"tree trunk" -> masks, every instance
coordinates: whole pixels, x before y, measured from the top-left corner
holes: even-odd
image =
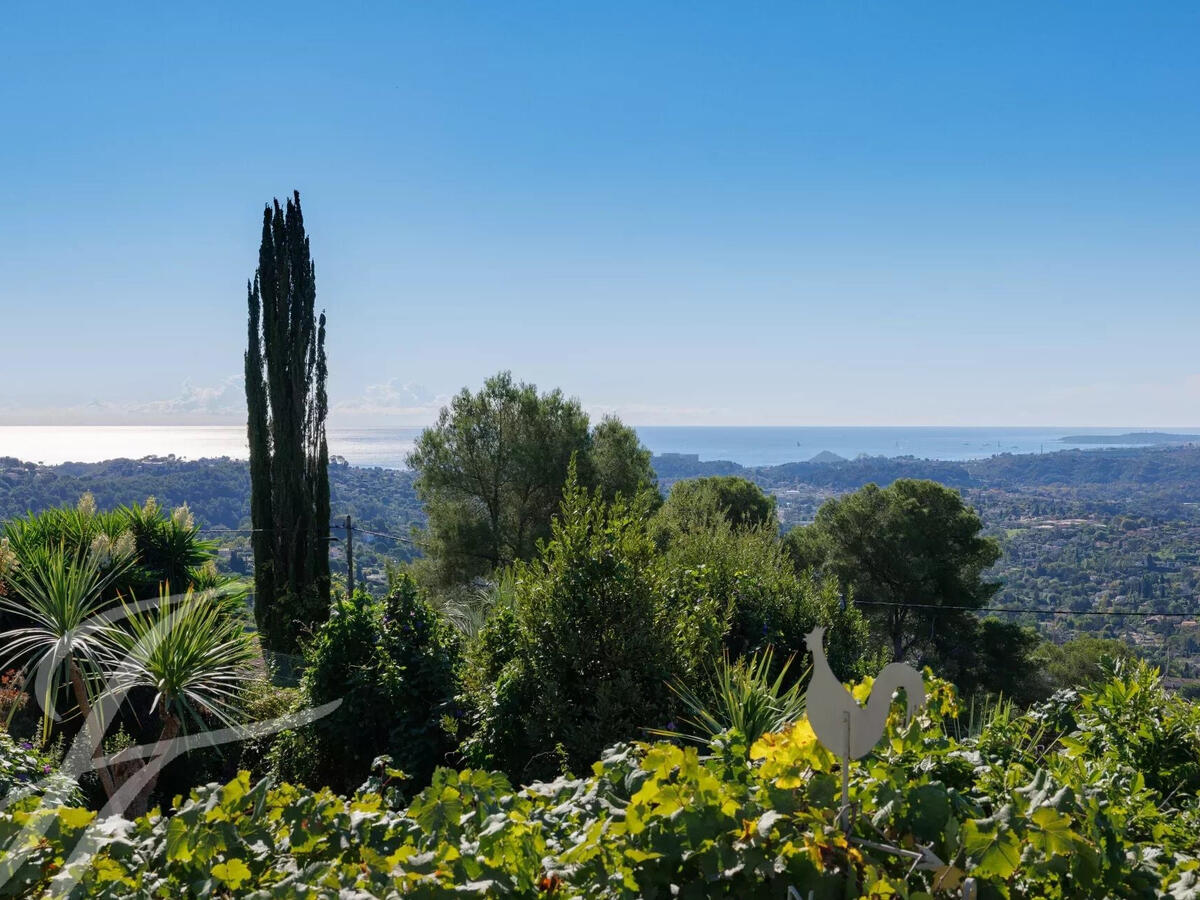
[[[157,760],[166,752],[168,743],[179,735],[180,727],[179,720],[174,716],[168,713],[164,717],[163,729],[154,751],[136,771],[140,772],[144,767],[156,764]],[[160,765],[153,772],[135,796],[125,814],[126,818],[136,818],[145,814],[148,810],[149,800],[155,788],[162,770]]]
[[[83,677],[73,657],[68,660],[69,677],[77,705],[83,717],[83,728],[89,731],[91,727],[91,707]],[[101,765],[96,768],[107,797],[111,798],[116,791],[116,787],[107,766]],[[103,735],[102,730],[91,753],[93,759],[100,753]]]

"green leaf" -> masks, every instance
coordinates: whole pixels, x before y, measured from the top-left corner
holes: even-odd
[[[180,816],[175,816],[168,822],[166,841],[166,857],[169,862],[186,862],[191,860],[194,851],[190,843],[191,831],[185,821]]]
[[[79,808],[71,808],[66,807],[58,809],[58,816],[60,820],[66,828],[73,830],[82,828],[88,825],[95,817],[96,813],[87,809]]]
[[[1047,854],[1062,854],[1071,853],[1080,837],[1071,828],[1071,819],[1050,806],[1043,806],[1032,813],[1031,820],[1038,830],[1029,836],[1032,843]]]
[[[995,816],[985,819],[967,821],[962,828],[963,844],[968,854],[977,860],[974,874],[1006,879],[1016,871],[1020,860],[1020,841],[1010,826],[1011,818],[1011,807],[1005,805]]]

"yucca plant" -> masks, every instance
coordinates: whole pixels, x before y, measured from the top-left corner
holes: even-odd
[[[444,591],[432,601],[439,614],[464,638],[469,641],[474,639],[497,608],[511,607],[515,586],[515,580],[510,569],[502,569],[496,573],[490,582],[479,578],[473,583]]]
[[[110,670],[110,692],[117,693],[143,687],[155,692],[150,711],[159,713],[172,737],[188,722],[203,726],[205,715],[227,725],[235,722],[237,701],[254,659],[254,646],[239,617],[236,599],[221,593],[189,591],[177,599],[163,592],[156,603],[122,604],[121,620],[107,627],[107,638],[114,652]]]
[[[80,715],[88,717],[95,699],[95,683],[102,677],[107,648],[104,636],[106,624],[106,590],[133,564],[130,556],[109,558],[103,568],[94,554],[79,549],[72,552],[60,547],[34,549],[19,561],[7,575],[5,596],[0,596],[0,609],[22,624],[0,635],[4,656],[0,660],[0,671],[13,664],[36,671],[36,695],[43,709],[43,734],[50,735],[51,720],[58,718],[57,699],[61,686],[69,683]]]
[[[92,495],[86,492],[74,507],[67,506],[47,509],[9,520],[2,525],[3,537],[0,541],[5,544],[16,562],[58,548],[69,558],[90,556],[103,575],[115,564],[119,566],[116,577],[107,577],[103,599],[114,602],[117,592],[126,593],[133,584],[146,579],[137,564],[137,546],[124,515],[119,512],[99,512]],[[0,613],[0,629],[13,626],[10,617]]]
[[[652,735],[707,745],[717,736],[729,730],[737,730],[746,738],[748,748],[765,734],[779,731],[805,714],[806,695],[801,686],[807,682],[803,675],[785,689],[788,671],[795,657],[789,657],[772,679],[773,647],[768,647],[760,653],[731,662],[727,650],[712,672],[709,692],[700,695],[678,679],[669,685],[688,712],[679,718],[685,729],[647,729]]]
[[[98,512],[93,495],[85,492],[74,507],[67,506],[56,507],[14,518],[4,524],[5,535],[19,556],[39,547],[63,546],[69,551],[86,549],[97,535],[113,530],[115,524],[111,516]]]
[[[60,718],[56,707],[62,686],[69,683],[77,711],[88,728],[108,653],[105,631],[106,590],[132,566],[132,556],[110,557],[102,565],[95,555],[77,548],[72,553],[60,546],[33,548],[6,573],[6,591],[0,598],[0,607],[10,620],[24,623],[0,635],[0,647],[4,648],[4,658],[0,660],[0,671],[15,664],[34,672],[34,690],[43,710],[42,735],[48,741],[53,721]],[[105,791],[110,797],[115,789],[109,772],[101,766],[99,773]],[[99,745],[99,735],[94,735],[94,745]]]
[[[122,604],[120,619],[106,628],[106,638],[112,650],[107,691],[120,702],[132,689],[149,689],[153,698],[148,711],[159,714],[162,725],[159,741],[164,743],[178,736],[190,723],[203,730],[206,717],[225,725],[234,725],[238,717],[239,699],[252,674],[254,644],[237,615],[237,599],[217,592],[189,592],[178,598],[167,595],[164,590],[156,603]],[[140,789],[130,808],[134,812],[141,812],[157,781],[157,771]]]
[[[142,566],[156,583],[166,582],[173,590],[182,592],[192,583],[195,571],[213,558],[216,542],[199,539],[200,530],[186,504],[175,508],[168,516],[152,496],[143,506],[132,505],[119,510],[136,541]]]

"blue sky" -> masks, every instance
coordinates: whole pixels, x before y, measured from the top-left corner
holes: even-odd
[[[1200,4],[989,2],[788,2],[784,3],[208,4],[183,14],[166,5],[8,3],[0,39],[0,107],[4,112],[0,189],[0,423],[235,422],[244,416],[240,376],[245,337],[244,283],[254,267],[262,203],[300,188],[317,264],[318,301],[330,315],[331,424],[423,424],[447,395],[502,368],[638,424],[1030,424],[1197,425],[1200,417]]]

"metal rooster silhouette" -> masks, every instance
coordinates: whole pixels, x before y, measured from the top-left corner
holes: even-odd
[[[807,694],[807,714],[814,733],[823,745],[845,759],[858,759],[869,753],[882,737],[893,694],[900,688],[906,689],[908,721],[925,701],[925,691],[920,673],[907,664],[895,663],[886,665],[876,678],[866,708],[861,707],[849,691],[836,677],[829,666],[823,646],[824,627],[818,626],[806,638],[806,644],[813,656],[813,671]]]
[[[907,664],[893,663],[885,666],[875,679],[866,707],[860,706],[848,689],[836,678],[828,663],[823,646],[825,627],[817,626],[806,638],[806,644],[813,657],[813,670],[807,694],[807,715],[813,731],[820,743],[841,757],[841,808],[839,812],[840,826],[849,834],[851,829],[849,794],[849,760],[863,757],[871,751],[883,735],[893,695],[900,687],[905,690],[907,702],[906,721],[910,721],[927,696],[920,673]],[[851,842],[913,860],[914,869],[939,869],[945,866],[928,845],[918,845],[916,850],[850,837]],[[964,897],[973,895],[964,886]]]

